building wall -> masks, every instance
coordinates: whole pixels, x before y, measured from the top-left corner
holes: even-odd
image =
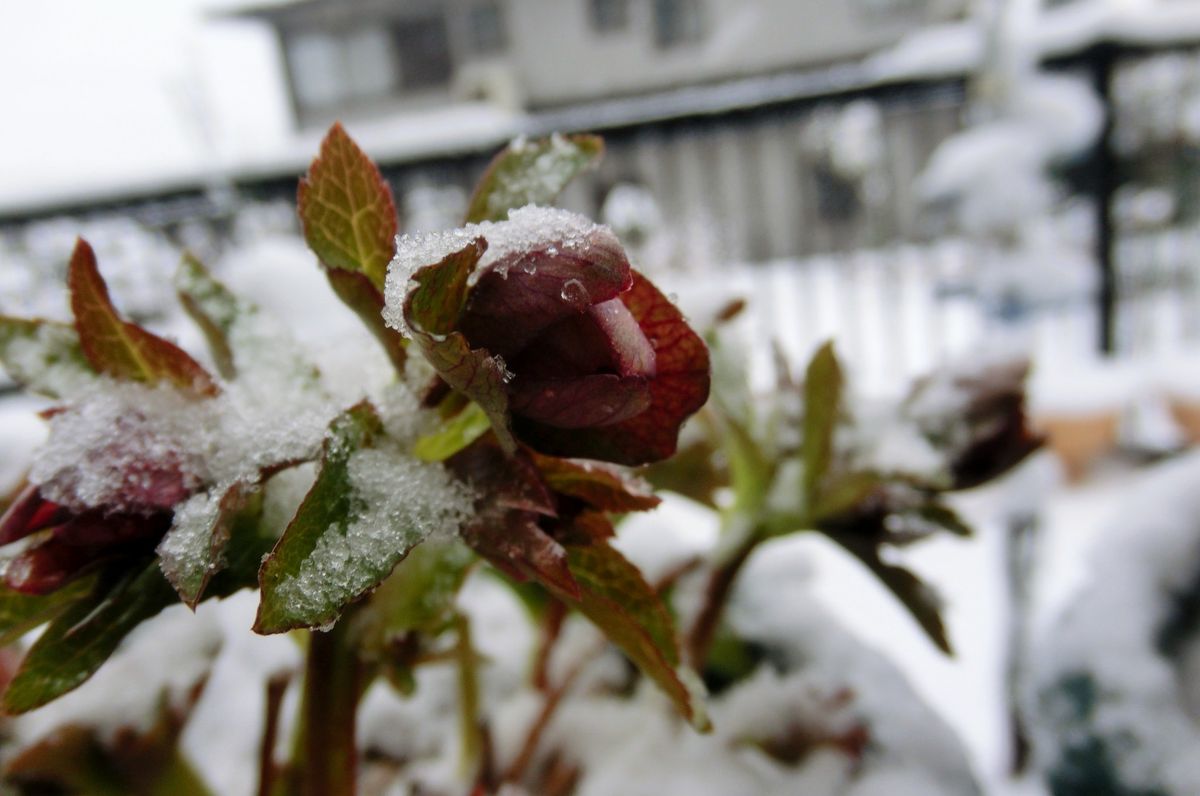
[[[603,33],[593,29],[589,18],[590,0],[508,0],[507,10],[511,40],[509,58],[531,106],[537,107],[617,96],[792,68],[805,67],[860,57],[898,40],[905,33],[921,25],[961,16],[966,0],[894,0],[894,11],[885,0],[696,0],[703,32],[696,40],[663,47],[656,42],[655,0],[628,0],[629,23],[627,30]]]

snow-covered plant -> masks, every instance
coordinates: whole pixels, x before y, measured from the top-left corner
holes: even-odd
[[[396,371],[389,384],[376,390],[365,375],[359,401],[346,406],[298,347],[255,307],[232,294],[192,257],[185,258],[175,281],[180,300],[206,337],[215,374],[173,343],[123,318],[114,306],[90,245],[80,239],[69,262],[68,285],[74,324],[0,318],[0,356],[13,379],[57,402],[46,413],[50,437],[0,522],[0,543],[7,545],[0,605],[0,632],[6,642],[46,625],[13,672],[2,699],[6,713],[29,712],[84,684],[135,627],[178,600],[190,605],[252,587],[262,594],[254,630],[266,634],[311,628],[295,760],[264,792],[353,793],[355,704],[372,678],[400,674],[453,639],[467,680],[476,668],[466,621],[452,605],[466,572],[484,559],[515,581],[540,584],[545,599],[582,612],[664,690],[692,723],[704,726],[699,693],[681,667],[671,615],[637,569],[612,547],[610,513],[650,509],[658,500],[613,463],[640,464],[671,456],[680,424],[706,401],[709,385],[707,349],[670,301],[632,269],[613,233],[577,215],[542,207],[601,153],[600,140],[585,136],[515,143],[498,156],[474,192],[465,227],[451,232],[399,237],[392,194],[375,166],[338,125],[332,128],[299,191],[298,204],[305,236],[337,294],[366,322]],[[464,732],[474,738],[477,707],[464,695]],[[466,763],[475,765],[482,745],[471,742]]]
[[[356,738],[362,696],[377,682],[420,700],[431,665],[453,668],[452,708],[438,691],[423,721],[461,763],[433,792],[530,793],[613,792],[582,769],[605,767],[550,730],[572,687],[592,681],[591,698],[621,701],[654,727],[657,741],[709,727],[705,693],[740,683],[748,689],[713,705],[732,720],[713,736],[687,735],[687,755],[751,746],[771,761],[773,779],[790,793],[793,769],[815,749],[831,750],[853,768],[872,742],[871,728],[846,711],[852,692],[811,696],[806,679],[764,669],[755,639],[737,636],[725,610],[744,565],[761,546],[799,530],[823,532],[864,563],[895,593],[940,647],[949,650],[935,597],[913,574],[888,560],[887,549],[941,529],[967,532],[943,497],[1001,475],[1037,446],[1024,424],[1020,366],[924,379],[901,405],[873,415],[852,406],[832,345],[820,348],[801,380],[781,366],[777,392],[764,413],[730,349],[709,338],[720,358],[711,404],[709,348],[673,303],[634,270],[612,230],[547,204],[603,151],[590,135],[515,142],[497,156],[474,192],[461,229],[399,235],[391,193],[373,162],[335,125],[299,188],[303,233],[333,289],[379,342],[386,378],[364,371],[361,385],[335,384],[267,314],[229,291],[193,257],[185,257],[174,281],[180,300],[208,343],[207,357],[196,358],[117,313],[89,244],[79,240],[67,269],[73,324],[0,317],[0,359],[13,379],[50,399],[48,440],[0,521],[5,564],[0,592],[0,646],[42,629],[20,656],[0,655],[3,711],[23,715],[83,686],[117,651],[126,656],[163,609],[254,590],[258,634],[296,633],[306,659],[294,723],[281,710],[288,677],[268,682],[258,792],[323,796],[370,792],[357,771],[368,760]],[[79,722],[8,757],[8,780],[67,792],[204,794],[207,786],[174,746],[212,654],[206,646],[167,680],[171,693],[138,701],[161,706],[153,720],[112,734]],[[648,482],[693,497],[722,515],[718,549],[648,579],[613,543],[619,516],[655,508],[660,499],[626,467],[645,465]],[[481,573],[495,575],[528,609],[529,682],[515,690],[534,705],[530,721],[516,731],[504,704],[492,704],[476,639],[491,631],[462,593]],[[402,745],[395,743],[392,777],[428,792]],[[631,664],[586,678],[591,663],[613,663],[612,646]],[[752,726],[766,702],[778,702],[769,726]],[[457,714],[458,739],[440,735],[448,712]],[[275,754],[289,731],[291,759],[281,766]],[[575,632],[591,624],[603,647]]]

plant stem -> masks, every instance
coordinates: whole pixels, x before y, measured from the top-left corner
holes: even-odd
[[[285,693],[290,680],[290,674],[280,674],[272,677],[267,683],[264,708],[265,718],[262,738],[260,744],[258,796],[273,796],[276,790],[279,768],[275,761],[275,752],[278,736],[280,711]]]
[[[311,631],[304,681],[300,750],[302,757],[294,768],[299,780],[294,791],[305,796],[355,796],[357,758],[355,732],[356,709],[361,692],[362,668],[353,641],[351,616],[348,611],[329,632]]]
[[[686,642],[687,662],[698,672],[703,672],[705,662],[737,576],[751,553],[763,538],[758,529],[754,528],[744,534],[737,544],[719,559],[709,578],[704,594],[704,601],[688,635]]]
[[[462,765],[464,772],[469,771],[477,765],[480,760],[483,746],[479,721],[480,703],[478,676],[475,653],[472,642],[469,619],[465,616],[460,614],[453,620],[458,637],[456,649],[458,662],[460,716],[462,739]]]

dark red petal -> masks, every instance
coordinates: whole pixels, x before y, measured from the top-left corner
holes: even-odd
[[[586,243],[567,248],[560,239],[540,241],[531,249],[506,255],[484,269],[471,292],[459,327],[473,347],[486,349],[493,354],[512,359],[542,332],[566,318],[586,312],[591,306],[614,298],[630,284],[630,267],[624,252],[615,236],[607,228],[599,227],[589,235]]]
[[[26,537],[35,532],[63,521],[70,513],[64,508],[43,498],[37,485],[28,485],[0,518],[0,545],[5,545]]]
[[[581,429],[605,427],[620,423],[647,410],[651,404],[650,380],[642,377],[622,377],[612,374],[598,374],[570,379],[530,380],[517,377],[511,385],[510,408],[515,418],[519,416],[560,429]]]
[[[654,349],[634,317],[620,297],[594,305],[588,312],[609,342],[618,374],[624,376],[653,376],[656,372],[656,357]]]
[[[26,594],[46,594],[93,569],[97,565],[122,555],[149,551],[168,529],[171,518],[170,512],[147,516],[124,514],[105,517],[98,511],[75,517],[49,532],[46,538],[31,546],[12,559],[4,572],[4,582],[10,588]]]
[[[643,464],[667,458],[675,452],[680,424],[706,402],[710,383],[708,351],[701,338],[690,328],[677,308],[640,274],[633,272],[633,287],[621,297],[654,349],[656,376],[649,380],[651,404],[647,410],[616,425],[593,429],[561,429],[520,416],[514,417],[514,427],[519,437],[538,451],[554,455],[596,459],[631,465]]]

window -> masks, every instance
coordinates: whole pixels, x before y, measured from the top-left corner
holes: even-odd
[[[446,21],[442,15],[420,18],[411,18],[397,22],[392,29],[392,38],[397,55],[400,86],[407,90],[420,90],[440,88],[448,85],[452,76],[453,68],[450,53]]]
[[[701,39],[704,33],[701,0],[654,0],[654,14],[656,43],[661,47],[670,47],[697,41]]]
[[[591,28],[595,31],[603,33],[620,31],[628,29],[628,0],[589,0]]]
[[[468,8],[468,34],[472,54],[487,55],[504,51],[507,47],[508,40],[504,17],[498,2],[478,2]]]
[[[287,56],[296,102],[305,110],[334,109],[357,100],[368,100],[389,95],[396,89],[396,72],[392,47],[386,32],[371,27],[339,32],[309,32],[296,34],[289,41]]]

